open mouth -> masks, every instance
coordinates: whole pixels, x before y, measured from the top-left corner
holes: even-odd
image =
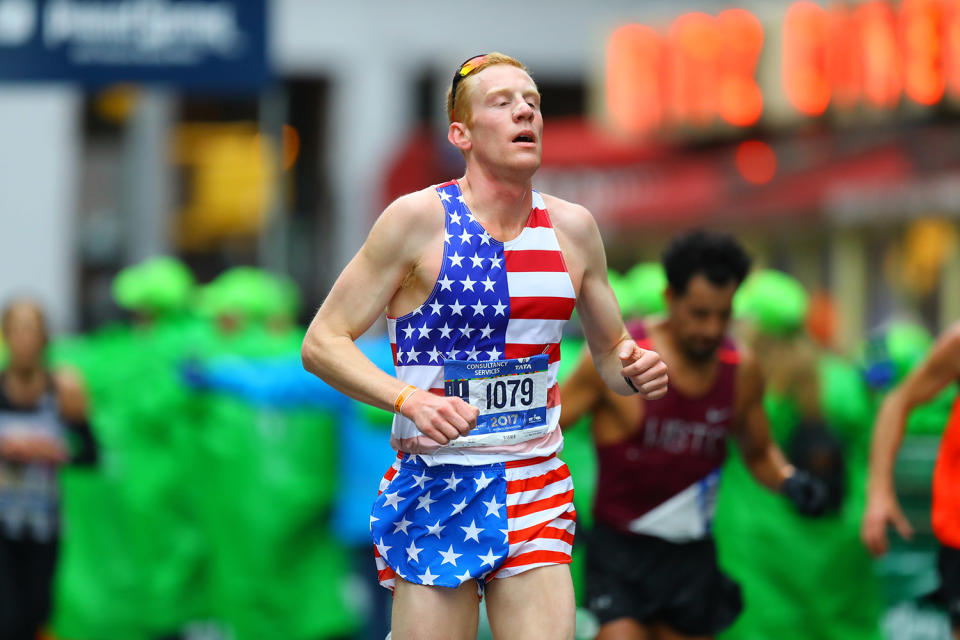
[[[526,134],[520,134],[513,139],[513,143],[533,143],[534,139],[532,135]]]

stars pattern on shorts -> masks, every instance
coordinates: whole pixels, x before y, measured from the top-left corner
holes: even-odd
[[[509,543],[507,534],[506,483],[497,481],[497,473],[488,467],[469,471],[410,465],[403,466],[376,501],[371,522],[371,531],[377,552],[405,579],[427,585],[456,586],[469,579],[482,579],[498,568],[508,553]]]

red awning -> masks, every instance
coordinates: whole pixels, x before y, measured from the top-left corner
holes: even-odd
[[[739,141],[701,149],[690,149],[635,145],[615,137],[582,119],[549,121],[545,124],[543,165],[534,180],[537,189],[582,204],[592,211],[603,227],[626,228],[644,224],[671,227],[714,222],[760,222],[821,215],[831,198],[839,191],[867,192],[874,187],[888,189],[899,184],[908,185],[918,176],[954,168],[959,161],[954,153],[930,154],[932,144],[948,150],[960,148],[960,136],[955,128],[930,128],[908,131],[827,133],[767,141],[776,156],[776,171],[768,184],[749,184],[738,171],[734,159]],[[432,182],[440,182],[462,173],[462,160],[449,143],[425,128],[414,132],[390,165],[386,182],[386,201]]]

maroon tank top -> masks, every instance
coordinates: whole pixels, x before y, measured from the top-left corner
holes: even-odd
[[[718,351],[719,364],[715,381],[709,391],[698,397],[688,397],[671,385],[663,398],[645,403],[645,412],[637,432],[622,442],[597,447],[599,475],[593,515],[597,521],[620,530],[647,534],[673,540],[689,540],[708,537],[713,514],[719,469],[726,456],[726,439],[732,423],[736,369],[740,357],[733,342],[726,338]],[[641,322],[627,326],[633,338],[644,349],[654,348]]]

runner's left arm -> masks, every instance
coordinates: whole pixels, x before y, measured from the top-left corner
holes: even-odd
[[[801,515],[813,517],[824,515],[829,506],[828,501],[829,495],[827,487],[821,479],[804,470],[797,470],[786,458],[771,436],[768,421],[763,404],[764,390],[763,378],[758,365],[748,352],[741,354],[741,360],[737,373],[734,427],[736,439],[746,465],[756,480],[768,488],[783,495]]]
[[[638,392],[646,399],[654,400],[664,396],[667,388],[667,368],[656,352],[640,348],[631,338],[623,323],[619,305],[608,280],[606,259],[601,237],[595,221],[588,211],[582,207],[565,203],[563,219],[570,237],[570,249],[583,269],[583,273],[576,305],[585,336],[597,371],[608,386],[620,395],[630,395]]]
[[[763,406],[764,384],[761,372],[755,360],[747,353],[742,353],[741,362],[737,368],[736,395],[734,417],[734,436],[746,466],[757,481],[773,491],[779,491],[787,477],[793,475],[795,471],[771,437],[769,423]]]

